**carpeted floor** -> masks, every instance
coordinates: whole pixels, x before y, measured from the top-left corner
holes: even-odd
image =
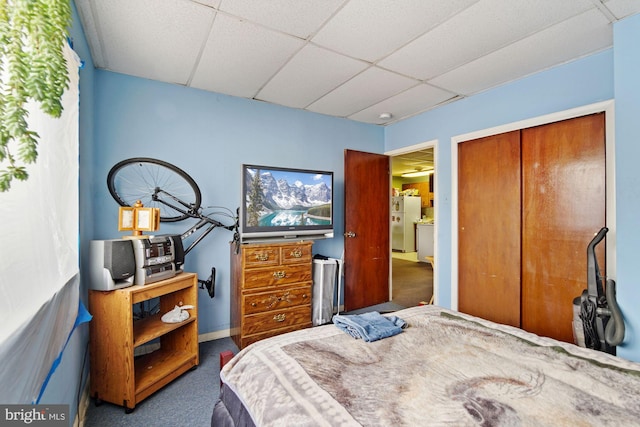
[[[421,301],[428,302],[433,294],[433,271],[430,264],[405,260],[394,257],[392,259],[392,274],[393,296],[392,301],[397,304],[407,307],[418,305]]]
[[[130,427],[199,426],[210,426],[213,407],[218,398],[219,390],[219,353],[226,350],[231,350],[235,355],[239,350],[229,337],[201,343],[199,349],[200,365],[195,369],[186,373],[159,391],[137,405],[132,413],[126,414],[122,407],[105,402],[98,406],[92,401],[89,406],[84,427],[115,427],[126,426]]]

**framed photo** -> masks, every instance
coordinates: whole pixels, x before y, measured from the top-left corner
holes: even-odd
[[[159,208],[135,208],[135,225],[134,229],[140,231],[156,231],[159,227]]]
[[[118,231],[129,231],[134,230],[135,212],[134,207],[119,207],[119,214]]]

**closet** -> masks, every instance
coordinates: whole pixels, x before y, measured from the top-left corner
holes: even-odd
[[[564,341],[572,342],[573,299],[587,287],[586,249],[589,242],[605,223],[605,113],[599,113],[464,142],[458,145],[458,237],[458,293],[459,311]],[[599,259],[604,260],[604,245],[598,245]]]

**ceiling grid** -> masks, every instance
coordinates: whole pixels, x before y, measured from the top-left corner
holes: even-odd
[[[604,50],[612,46],[612,22],[640,12],[640,0],[402,0],[232,0],[75,0],[95,67],[120,73],[222,93],[379,125],[387,125],[437,107],[573,60]],[[379,115],[389,112],[389,119]]]

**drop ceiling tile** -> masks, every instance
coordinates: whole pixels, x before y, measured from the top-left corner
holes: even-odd
[[[468,95],[514,80],[571,60],[608,48],[612,45],[612,28],[606,17],[595,8],[527,38],[506,47],[429,81],[433,85],[463,94]]]
[[[478,0],[403,0],[401,5],[393,1],[350,0],[313,39],[313,42],[349,56],[373,62],[389,54],[429,29]]]
[[[134,2],[126,0],[96,1],[91,3],[102,48],[102,62],[100,66],[113,71],[171,83],[186,84],[215,15],[215,10],[200,4],[178,0],[166,0],[159,6],[155,0],[139,0]]]
[[[353,59],[319,47],[309,44],[294,56],[257,95],[257,99],[296,108],[304,108],[327,93],[362,71],[369,66],[367,63]]]
[[[198,3],[214,8],[218,9],[221,2],[221,0],[190,0],[196,3]]]
[[[345,0],[271,0],[267,1],[261,0],[234,0],[223,2],[221,6],[222,11],[235,15],[274,29],[305,39],[316,33],[321,26],[340,6]]]
[[[429,79],[476,59],[501,47],[506,46],[535,32],[574,16],[594,7],[592,0],[574,0],[570,2],[553,0],[511,0],[507,2],[503,0],[483,0],[473,5],[380,62],[379,66],[421,79]]]
[[[273,31],[233,17],[222,14],[218,14],[199,63],[190,85],[197,88],[242,97],[252,98],[259,90],[292,56],[304,44],[302,40]]]
[[[417,84],[417,81],[376,67],[371,67],[309,106],[307,110],[342,117],[347,117],[361,110],[392,96]]]
[[[636,0],[604,0],[603,3],[618,19],[622,19],[626,17],[640,12],[640,1]]]
[[[444,90],[425,84],[420,84],[397,95],[393,96],[348,117],[350,119],[370,123],[381,124],[385,124],[397,121],[400,118],[405,118],[430,109],[444,102],[456,97],[456,95]],[[380,114],[384,112],[390,112],[393,116],[389,119],[380,119]]]

